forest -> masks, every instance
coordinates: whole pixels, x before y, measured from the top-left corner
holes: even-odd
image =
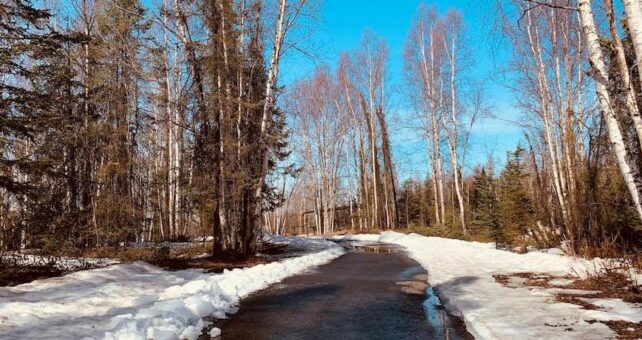
[[[99,245],[116,245],[129,242],[185,240],[200,235],[213,235],[216,255],[244,256],[254,253],[262,212],[279,201],[266,176],[286,171],[276,165],[287,154],[284,112],[275,104],[278,89],[279,60],[283,52],[286,34],[305,10],[306,1],[265,4],[260,1],[164,1],[155,8],[145,8],[138,0],[51,2],[51,8],[41,8],[28,1],[12,0],[0,4],[2,51],[0,167],[2,248],[82,249]]]
[[[510,60],[498,70],[512,80],[505,84],[522,116],[516,117],[524,137],[499,165],[491,156],[486,163],[473,164],[470,147],[476,122],[494,117],[493,106],[486,98],[485,81],[472,75],[475,65],[469,31],[459,10],[444,11],[422,3],[416,11],[402,51],[391,51],[384,37],[365,30],[361,43],[332,61],[325,60],[304,77],[286,85],[281,80],[283,55],[301,52],[299,45],[314,28],[318,4],[311,0],[42,0],[0,0],[0,250],[40,249],[45,253],[74,253],[97,247],[120,247],[129,243],[179,241],[211,236],[214,257],[246,257],[255,254],[262,234],[327,234],[358,230],[394,230],[469,240],[492,241],[512,249],[565,246],[572,253],[635,252],[642,244],[642,10],[637,0],[553,0],[502,0],[495,3],[495,25],[510,48]],[[393,136],[398,129],[398,104],[400,100],[413,116],[414,128],[423,136],[427,161],[420,177],[401,176]],[[389,54],[402,52],[404,60],[401,90],[389,86]]]

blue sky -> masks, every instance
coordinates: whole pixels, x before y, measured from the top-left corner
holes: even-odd
[[[401,92],[403,85],[403,46],[413,18],[421,1],[415,0],[322,0],[315,28],[306,44],[316,53],[315,58],[290,52],[283,61],[281,82],[286,86],[308,74],[320,64],[334,65],[341,51],[352,49],[358,45],[364,30],[368,29],[387,40],[390,51],[388,67],[388,81],[395,96],[391,101],[390,107],[393,112],[390,124],[395,159],[401,180],[409,177],[424,178],[427,172],[426,148],[423,141],[415,130]],[[513,149],[524,135],[517,127],[505,121],[519,121],[520,114],[512,106],[512,92],[491,79],[505,60],[507,48],[501,44],[501,37],[493,32],[494,11],[490,0],[443,0],[439,1],[423,1],[428,5],[435,5],[441,13],[453,7],[462,13],[467,30],[467,38],[472,47],[474,62],[470,70],[471,76],[478,80],[483,80],[488,102],[498,119],[489,118],[479,121],[473,131],[467,165],[468,169],[476,163],[485,163],[490,155],[501,165],[507,150]]]

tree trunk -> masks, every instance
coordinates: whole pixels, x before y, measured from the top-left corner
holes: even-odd
[[[608,91],[608,83],[609,81],[596,27],[594,21],[590,0],[579,0],[578,6],[582,28],[585,37],[591,63],[591,71],[596,84],[596,91],[603,116],[606,122],[609,139],[615,153],[616,158],[635,207],[640,218],[642,218],[642,206],[640,200],[640,193],[642,190],[642,182],[639,175],[633,171],[629,163],[629,157],[615,113],[612,105],[610,93]]]
[[[628,27],[635,53],[639,73],[642,77],[642,8],[639,0],[623,0],[624,7],[626,15],[626,22]]]
[[[559,158],[557,154],[556,142],[551,131],[550,112],[551,108],[550,97],[546,75],[545,68],[543,61],[539,36],[537,32],[533,33],[531,29],[533,25],[531,21],[531,15],[528,11],[526,15],[527,21],[527,33],[530,50],[533,58],[536,64],[536,72],[538,88],[541,106],[541,112],[544,123],[544,135],[548,149],[549,156],[551,159],[551,163],[555,190],[565,225],[568,221],[568,217],[566,199],[566,193],[562,185],[562,177],[559,167]]]
[[[613,40],[613,44],[616,54],[617,65],[625,91],[625,104],[633,123],[636,132],[640,147],[642,148],[642,120],[636,98],[637,98],[635,89],[630,79],[629,70],[626,59],[624,48],[618,34],[615,19],[612,0],[606,0],[604,1],[608,18],[610,34]],[[638,7],[635,3],[633,7]]]

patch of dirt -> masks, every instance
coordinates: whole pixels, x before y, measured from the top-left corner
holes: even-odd
[[[493,277],[497,283],[507,287],[508,284],[510,280],[511,275],[501,274],[494,274]],[[508,287],[511,288],[516,288],[514,287]]]
[[[618,298],[630,303],[642,303],[642,292],[639,286],[635,285],[626,275],[616,272],[598,277],[591,277],[582,279],[568,275],[563,277],[539,273],[529,273],[524,273],[498,274],[493,275],[495,281],[509,288],[518,288],[518,287],[510,285],[512,276],[526,280],[522,283],[524,287],[558,288],[591,291],[600,291],[596,294],[582,294],[581,297],[606,298]],[[560,279],[571,280],[570,284],[560,285],[550,284],[553,279]]]
[[[601,321],[618,334],[617,339],[642,339],[642,323],[635,323],[624,321]]]
[[[555,295],[556,300],[560,302],[573,304],[578,305],[585,309],[590,310],[596,310],[600,309],[596,306],[592,304],[580,299],[578,295],[568,294],[556,294],[556,297]],[[580,295],[583,297],[587,297],[587,295]],[[590,295],[589,295],[591,297],[595,297]]]
[[[20,265],[16,266],[0,266],[0,287],[9,286],[14,286],[30,282],[36,280],[60,276],[64,274],[64,271],[53,266],[35,265]]]
[[[591,277],[584,279],[578,279],[564,288],[587,290],[595,290],[600,292],[597,297],[604,298],[618,298],[630,303],[642,303],[642,292],[639,286],[633,284],[627,276],[621,273],[614,272],[607,275],[602,275],[598,277]]]
[[[571,288],[568,286],[555,286],[550,284],[550,281],[554,279],[576,279],[570,275],[562,276],[552,276],[548,274],[542,273],[522,272],[517,273],[505,274],[498,274],[492,275],[495,281],[507,287],[512,288],[517,288],[519,287],[509,285],[512,277],[524,279],[524,283],[523,286],[531,287],[558,288]]]
[[[283,254],[286,252],[288,245],[286,244],[281,244],[265,242],[260,245],[260,246],[258,250],[258,253],[269,255],[278,255]]]
[[[248,258],[228,258],[222,259],[209,256],[199,257],[199,255],[211,252],[211,245],[200,246],[185,248],[180,253],[172,254],[170,257],[151,260],[150,263],[169,270],[198,269],[204,269],[209,272],[215,273],[219,273],[226,269],[244,268],[254,266],[260,264],[266,264],[278,260],[272,256],[286,253],[287,249],[287,244],[278,244],[265,242],[260,245],[257,252],[266,255],[270,255],[269,257],[263,256],[252,256]]]

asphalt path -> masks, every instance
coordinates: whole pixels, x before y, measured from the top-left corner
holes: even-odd
[[[217,320],[214,325],[222,329],[221,339],[471,339],[460,319],[450,315],[445,311],[431,288],[426,285],[426,273],[416,262],[408,258],[404,253],[393,248],[375,246],[365,251],[361,250],[352,252],[307,273],[289,278],[242,301],[239,312],[224,320]]]

